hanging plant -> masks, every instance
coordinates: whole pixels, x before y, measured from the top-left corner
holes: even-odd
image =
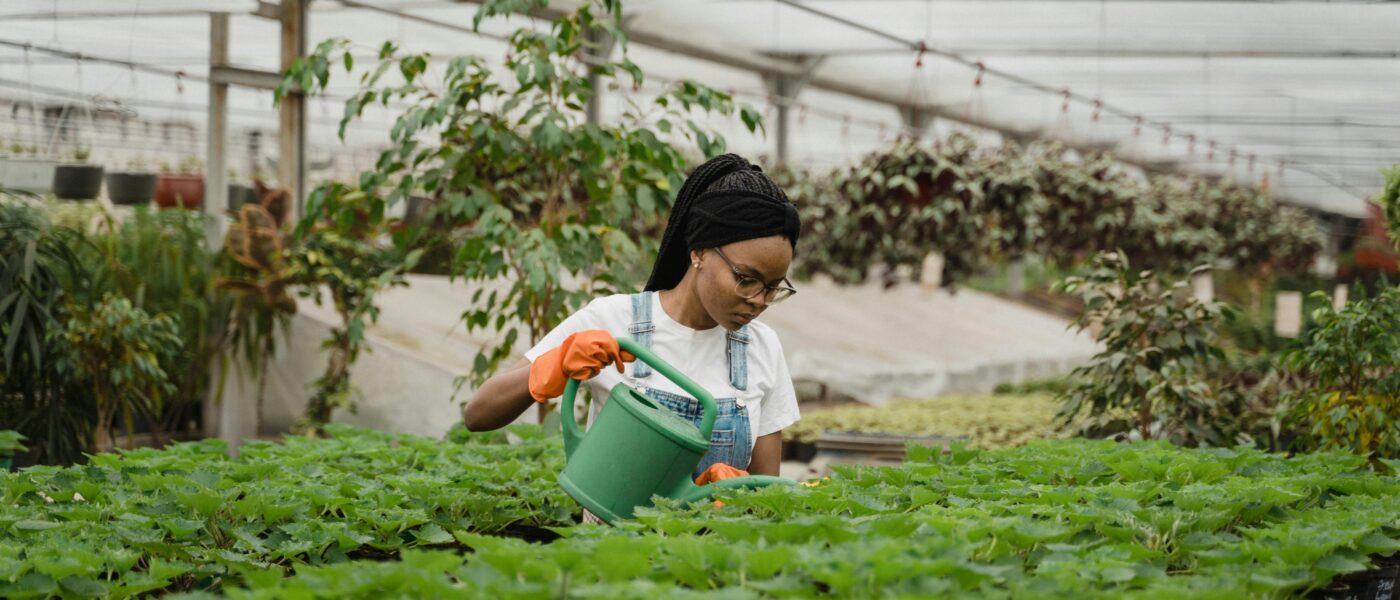
[[[1124,239],[1124,249],[1133,264],[1170,276],[1181,276],[1202,265],[1214,264],[1224,250],[1225,240],[1216,227],[1220,212],[1219,199],[1213,196],[1211,188],[1199,179],[1186,180],[1168,177],[1156,177],[1148,187]]]
[[[1140,186],[1123,172],[1120,165],[1109,156],[1100,154],[1085,156],[1074,162],[1066,158],[1064,147],[1052,143],[1034,145],[1027,151],[1035,161],[1041,192],[1046,201],[1046,210],[1041,221],[1043,227],[1042,254],[1064,268],[1086,260],[1096,252],[1127,245],[1124,239],[1133,219],[1141,193]]]
[[[979,171],[984,174],[983,187],[984,203],[991,225],[986,229],[991,237],[991,251],[999,258],[1018,259],[1040,247],[1045,234],[1044,222],[1049,210],[1049,202],[1041,187],[1041,171],[1043,167],[1037,154],[1010,143],[985,153],[978,160]]]
[[[876,205],[855,205],[837,189],[837,172],[820,175],[779,166],[771,174],[775,182],[798,208],[801,216],[802,232],[795,258],[794,273],[798,279],[808,279],[817,274],[823,274],[842,284],[856,284],[864,281],[879,252],[878,248],[885,236],[883,232],[884,212]]]
[[[914,140],[902,139],[886,150],[871,154],[846,173],[839,187],[843,195],[858,208],[852,211],[864,217],[862,232],[880,237],[872,260],[890,270],[905,264],[917,271],[929,251],[939,251],[945,256],[943,283],[951,283],[972,272],[989,252],[997,235],[987,230],[990,225],[985,209],[983,181],[979,175],[975,141],[967,135],[956,134],[931,146],[921,145]],[[867,216],[862,210],[874,211]]]
[[[1326,237],[1315,219],[1305,209],[1289,206],[1275,206],[1270,225],[1266,233],[1270,241],[1267,246],[1270,250],[1268,261],[1276,270],[1288,273],[1300,273],[1309,270],[1326,244]]]

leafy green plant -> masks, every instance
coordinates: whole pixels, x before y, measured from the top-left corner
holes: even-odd
[[[159,418],[152,421],[153,434],[188,432],[209,388],[211,362],[218,354],[218,326],[227,310],[224,300],[214,287],[216,256],[207,246],[205,230],[206,216],[196,211],[161,211],[139,206],[135,211],[118,223],[109,214],[104,217],[104,226],[90,237],[100,254],[93,262],[101,264],[106,291],[122,295],[149,314],[165,314],[179,324],[181,343],[179,352],[162,357],[161,367],[169,376],[176,389],[163,405]]]
[[[986,233],[991,236],[989,252],[995,257],[1006,259],[1019,259],[1043,246],[1046,232],[1044,222],[1052,207],[1041,186],[1041,173],[1045,166],[1039,160],[1041,156],[1011,143],[1000,148],[984,153],[980,160],[979,170],[983,175],[982,187],[990,223]]]
[[[421,250],[410,251],[406,257],[397,249],[376,244],[374,235],[351,237],[328,227],[313,229],[300,238],[289,260],[287,278],[304,284],[302,292],[317,302],[321,302],[321,285],[325,286],[341,322],[322,345],[331,351],[326,371],[314,384],[315,389],[297,430],[311,430],[329,422],[335,407],[354,411],[349,370],[363,348],[365,326],[378,318],[378,309],[374,301],[377,291],[407,284],[405,274],[417,261]],[[317,193],[348,189],[332,186],[322,187]]]
[[[530,598],[583,595],[610,597],[875,597],[887,595],[981,597],[1300,597],[1400,549],[1394,522],[1400,515],[1400,482],[1364,469],[1364,459],[1339,452],[1284,457],[1250,449],[1184,449],[1160,443],[1122,444],[1081,440],[1038,441],[1019,448],[990,451],[913,448],[904,466],[836,467],[833,476],[799,486],[719,492],[724,506],[662,504],[614,527],[576,526],[564,514],[577,509],[546,477],[563,461],[557,438],[544,438],[537,428],[514,430],[525,439],[516,446],[470,437],[441,441],[332,426],[330,439],[289,438],[285,444],[250,443],[237,460],[226,457],[217,441],[102,456],[90,468],[28,471],[0,478],[0,554],[13,576],[0,582],[0,595],[125,595],[192,591],[191,597],[303,598],[454,597]],[[511,521],[551,525],[550,544],[531,534]]]
[[[1395,334],[1400,325],[1400,290],[1389,286],[1373,297],[1349,302],[1337,311],[1327,304],[1313,312],[1315,327],[1290,355],[1293,365],[1315,378],[1315,387],[1302,391],[1302,409],[1312,424],[1311,432],[1318,447],[1325,449],[1340,448],[1373,458],[1380,467],[1379,459],[1400,458],[1400,338]]]
[[[68,463],[82,460],[82,451],[89,447],[97,417],[93,410],[91,384],[74,371],[59,371],[59,364],[68,348],[54,334],[67,326],[73,315],[66,307],[92,307],[106,294],[124,297],[147,314],[163,313],[180,325],[181,341],[177,352],[160,354],[160,368],[175,386],[158,413],[140,414],[160,441],[162,433],[190,427],[208,387],[208,363],[216,350],[207,323],[218,315],[209,269],[213,259],[205,244],[203,219],[196,213],[171,211],[155,212],[140,208],[120,222],[97,205],[47,204],[38,209],[28,205],[6,203],[0,208],[5,244],[14,244],[4,257],[15,257],[6,291],[9,301],[0,303],[0,312],[7,312],[0,327],[13,349],[0,377],[6,425],[18,429],[35,441],[40,462]]]
[[[1044,229],[1041,250],[1046,257],[1064,268],[1088,259],[1095,253],[1108,249],[1123,247],[1136,211],[1146,209],[1139,201],[1142,193],[1139,185],[1127,176],[1121,166],[1108,155],[1094,154],[1073,162],[1064,156],[1065,149],[1056,143],[1031,145],[1025,152],[1032,154],[1038,167],[1039,188],[1049,205],[1041,219]]]
[[[1067,377],[1048,377],[1039,379],[1032,379],[1016,383],[1008,383],[998,384],[994,389],[994,393],[1000,395],[1022,395],[1045,394],[1057,396],[1067,392],[1073,381]]]
[[[0,430],[0,458],[9,457],[20,452],[29,450],[22,442],[28,438],[16,431],[10,430]]]
[[[1384,188],[1374,201],[1382,208],[1385,217],[1387,230],[1392,241],[1400,241],[1400,164],[1381,170],[1385,180]]]
[[[202,160],[196,156],[186,156],[180,160],[177,166],[178,173],[184,175],[197,175],[202,173],[204,169],[204,165]]]
[[[1217,392],[1222,422],[1229,423],[1236,443],[1276,452],[1290,452],[1307,448],[1308,423],[1297,415],[1297,398],[1300,391],[1311,389],[1315,384],[1314,378],[1290,367],[1281,353],[1250,355],[1242,353],[1227,353],[1227,360],[1214,363],[1202,376]]]
[[[995,223],[986,206],[983,173],[979,170],[977,146],[971,137],[955,134],[930,146],[908,139],[901,139],[888,148],[869,155],[843,175],[839,188],[848,201],[858,206],[870,206],[874,219],[864,219],[859,234],[878,240],[872,260],[891,269],[902,265],[917,268],[931,250],[944,254],[944,282],[951,283],[975,271],[995,246],[996,234],[989,231]]]
[[[1233,435],[1224,428],[1230,425],[1215,392],[1203,377],[1204,369],[1225,356],[1215,344],[1215,326],[1233,312],[1226,304],[1200,302],[1190,295],[1184,282],[1171,283],[1148,271],[1134,273],[1125,257],[1117,252],[1096,255],[1085,275],[1067,278],[1058,288],[1080,296],[1086,309],[1074,323],[1078,328],[1101,327],[1096,340],[1104,347],[1088,364],[1073,371],[1077,383],[1065,394],[1060,416],[1067,422],[1086,413],[1093,427],[1115,429],[1115,422],[1130,424],[1143,439],[1163,438],[1186,444],[1230,445]]]
[[[1167,177],[1156,177],[1143,191],[1144,195],[1140,200],[1145,210],[1135,210],[1128,234],[1124,239],[1123,252],[1136,264],[1166,276],[1181,277],[1201,265],[1215,265],[1222,255],[1225,240],[1215,226],[1220,220],[1220,203],[1209,193],[1212,189],[1202,181]]]
[[[112,449],[111,432],[115,418],[119,415],[125,418],[128,436],[132,434],[134,417],[137,413],[153,417],[158,414],[162,400],[176,390],[161,364],[180,351],[181,343],[178,324],[164,314],[150,315],[125,298],[108,294],[94,306],[70,305],[65,307],[68,317],[61,330],[54,333],[64,351],[59,362],[59,369],[90,389],[96,415],[92,447],[96,452]]]
[[[0,345],[0,352],[0,427],[18,430],[35,441],[39,462],[71,462],[81,459],[91,427],[92,413],[85,403],[69,402],[75,387],[56,369],[62,353],[48,333],[62,327],[62,308],[65,304],[89,302],[95,285],[90,261],[91,243],[77,230],[52,225],[42,212],[23,202],[0,201]]]
[[[811,443],[823,433],[836,432],[922,436],[965,436],[972,447],[993,448],[1016,446],[1034,440],[1059,435],[1055,422],[1056,401],[1049,395],[993,395],[989,396],[963,396],[913,400],[900,400],[881,406],[849,405],[823,410],[804,412],[802,419],[782,431],[784,439]]]
[[[243,445],[237,458],[229,458],[226,443],[215,439],[94,455],[89,465],[62,468],[38,467],[0,476],[0,598],[39,596],[100,597],[199,590],[214,592],[247,579],[277,578],[305,565],[339,563],[355,558],[385,559],[411,548],[458,545],[451,532],[490,533],[548,539],[558,536],[542,528],[572,525],[579,507],[553,482],[565,459],[557,436],[547,437],[537,427],[511,426],[520,444],[497,444],[485,439],[444,441],[329,424],[326,438],[290,436],[278,444],[254,440]]]
[[[513,352],[522,331],[533,343],[590,297],[635,288],[656,242],[633,225],[659,220],[682,182],[687,164],[680,149],[666,138],[692,141],[706,157],[723,152],[725,142],[696,117],[704,114],[739,115],[750,130],[759,128],[759,114],[750,108],[736,106],[730,96],[686,79],[668,86],[649,104],[627,103],[618,123],[587,123],[585,105],[595,93],[587,75],[596,73],[609,88],[642,85],[642,70],[628,58],[618,2],[590,2],[542,27],[524,27],[510,34],[504,72],[475,57],[452,58],[441,73],[429,69],[430,55],[401,53],[393,44],[384,44],[374,69],[360,77],[360,88],[346,104],[342,127],[371,104],[407,104],[390,133],[390,146],[357,183],[364,202],[343,204],[345,211],[327,210],[314,193],[307,212],[333,221],[345,232],[358,220],[382,221],[387,207],[418,194],[431,198],[446,226],[464,234],[452,267],[454,275],[479,284],[463,317],[468,330],[490,329],[504,334],[479,352],[467,381],[479,385]],[[353,57],[342,40],[325,42],[288,72],[284,81],[314,92],[327,84],[333,64],[354,71]],[[483,3],[473,23],[531,7],[532,3],[498,0]],[[579,64],[578,57],[594,55],[604,37],[622,44],[622,59]],[[402,80],[381,83],[381,76],[393,69]],[[413,237],[405,232],[395,238],[402,246]],[[486,289],[493,280],[505,282],[499,289]]]
[[[219,277],[214,284],[216,288],[229,294],[233,299],[217,343],[233,349],[232,355],[258,381],[255,396],[255,429],[261,429],[267,382],[267,365],[275,354],[278,332],[289,332],[290,318],[297,310],[297,305],[289,290],[296,283],[285,255],[288,236],[283,232],[279,218],[260,204],[244,204],[226,233]],[[222,379],[226,374],[229,364],[225,358],[220,366]]]

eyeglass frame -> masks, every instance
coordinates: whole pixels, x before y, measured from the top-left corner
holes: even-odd
[[[736,277],[735,292],[740,298],[751,299],[762,293],[765,297],[765,302],[772,303],[777,303],[787,299],[796,294],[797,291],[786,277],[782,277],[782,283],[786,286],[771,286],[760,279],[741,272],[717,246],[713,249],[721,258],[731,270]],[[738,291],[743,279],[750,279],[759,282],[763,289],[748,296],[741,295]],[[775,295],[782,290],[786,290],[788,294],[778,299],[768,299],[767,296],[770,291]]]

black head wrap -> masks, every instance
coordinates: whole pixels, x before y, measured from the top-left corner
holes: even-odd
[[[740,241],[778,235],[786,236],[795,250],[801,224],[797,210],[784,193],[759,167],[734,154],[723,154],[703,163],[686,180],[678,194],[661,241],[659,254],[645,289],[651,291],[675,288],[687,271],[690,250],[716,247]]]

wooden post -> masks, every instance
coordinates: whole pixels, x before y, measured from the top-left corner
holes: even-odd
[[[1025,264],[1025,258],[1015,258],[1010,261],[1007,266],[1007,293],[1011,298],[1020,299],[1024,296],[1026,287]]]
[[[226,153],[228,98],[229,86],[225,83],[219,83],[211,80],[208,87],[209,93],[207,132],[207,149],[204,202],[204,212],[212,217],[206,220],[206,238],[210,248],[220,248],[227,221],[223,216],[228,206],[226,172]],[[210,13],[210,68],[229,64],[229,15],[225,13]]]
[[[934,290],[939,288],[941,284],[945,262],[944,254],[935,251],[927,254],[922,264],[920,275],[921,286],[927,290]]]
[[[304,125],[305,99],[304,92],[289,92],[283,99],[280,106],[279,149],[279,163],[278,174],[279,186],[289,190],[294,197],[292,219],[298,218],[303,214],[306,190],[304,157],[305,143],[305,129]],[[281,68],[284,73],[296,60],[305,55],[306,0],[282,0],[281,21]]]
[[[1207,303],[1214,301],[1213,271],[1209,270],[1205,270],[1192,276],[1191,285],[1193,296],[1198,302]]]
[[[1275,332],[1279,337],[1290,338],[1296,338],[1301,331],[1302,313],[1302,294],[1298,291],[1281,291],[1277,293],[1275,308]]]

